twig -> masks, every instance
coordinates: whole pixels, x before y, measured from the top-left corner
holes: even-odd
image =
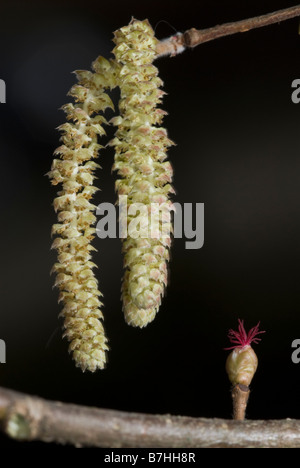
[[[0,388],[0,420],[3,431],[12,438],[19,440],[35,440],[80,446],[89,446],[115,448],[119,447],[178,448],[226,447],[230,448],[261,447],[300,447],[300,421],[295,420],[243,421],[198,418],[164,415],[157,415],[130,413],[49,401],[34,397],[7,389]]]
[[[250,392],[250,390],[248,386],[240,384],[238,384],[233,387],[232,393],[233,407],[233,419],[241,421],[245,419],[245,415],[248,401]]]
[[[235,22],[227,23],[213,27],[201,30],[193,28],[161,41],[157,46],[157,58],[167,55],[175,56],[187,48],[192,48],[200,44],[229,35],[248,31],[253,29],[262,27],[283,21],[300,16],[300,5],[296,5],[296,6],[280,10],[267,14],[239,21]]]

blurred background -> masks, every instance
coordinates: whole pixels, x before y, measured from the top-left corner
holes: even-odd
[[[192,28],[205,28],[226,22],[239,20],[291,6],[296,2],[270,0],[249,2],[172,0],[145,2],[129,0],[125,2],[33,1],[22,2],[2,0],[0,8],[0,78],[6,82],[6,104],[0,104],[1,220],[0,337],[7,345],[7,364],[0,364],[0,385],[50,399],[128,411],[231,418],[230,384],[225,373],[228,328],[236,328],[238,318],[244,319],[248,329],[259,321],[266,332],[260,344],[254,347],[259,359],[259,367],[253,382],[247,414],[249,419],[299,418],[300,365],[291,363],[292,341],[300,337],[299,289],[300,185],[300,104],[291,103],[292,81],[300,78],[300,40],[297,19],[204,44],[173,58],[162,58],[156,62],[167,93],[162,107],[170,114],[163,120],[170,137],[177,145],[168,151],[174,170],[175,201],[182,203],[205,203],[205,239],[203,249],[185,250],[185,239],[175,239],[172,246],[169,286],[156,320],[142,331],[125,325],[121,309],[120,292],[122,272],[121,244],[119,239],[93,240],[97,250],[93,259],[99,265],[98,278],[104,297],[105,326],[110,347],[108,368],[95,374],[84,374],[75,367],[67,351],[67,342],[61,339],[60,307],[57,303],[58,291],[52,289],[53,279],[48,275],[57,255],[51,249],[50,229],[56,218],[52,205],[56,190],[43,175],[50,170],[54,150],[59,144],[59,133],[55,128],[66,119],[60,107],[71,99],[65,95],[75,82],[74,69],[88,69],[98,55],[111,56],[113,31],[127,24],[132,17],[150,20],[158,39]],[[95,203],[115,202],[112,149],[107,149],[100,155],[99,188]],[[112,127],[107,137],[114,136]],[[13,443],[2,437],[1,442]]]

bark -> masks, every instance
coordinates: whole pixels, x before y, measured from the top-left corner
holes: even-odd
[[[245,419],[245,415],[248,401],[250,393],[250,391],[249,387],[241,384],[236,384],[232,390],[233,410],[233,419],[241,421]]]
[[[78,446],[116,448],[120,447],[129,448],[231,448],[268,447],[285,448],[300,447],[300,421],[291,419],[279,420],[237,421],[231,420],[196,418],[181,416],[141,414],[95,408],[44,400],[36,397],[16,392],[8,389],[0,388],[0,418],[2,429],[8,436],[18,440],[53,442]]]
[[[280,10],[274,12],[259,16],[235,22],[228,23],[201,30],[193,28],[159,42],[157,46],[157,59],[161,56],[168,55],[174,56],[181,52],[187,48],[192,48],[206,42],[230,35],[243,32],[277,23],[300,16],[300,5],[296,5],[296,6]]]

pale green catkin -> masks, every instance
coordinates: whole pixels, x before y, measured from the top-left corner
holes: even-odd
[[[123,308],[126,321],[133,326],[143,327],[153,320],[159,308],[167,281],[167,267],[172,228],[170,220],[170,212],[173,208],[169,195],[173,190],[170,184],[172,180],[172,167],[166,159],[166,149],[174,143],[168,139],[166,130],[159,126],[166,112],[157,107],[164,93],[160,88],[162,82],[158,77],[158,70],[152,63],[156,55],[157,40],[148,21],[132,20],[129,25],[115,32],[115,60],[108,61],[100,56],[93,64],[93,71],[76,71],[79,83],[73,86],[69,93],[75,100],[75,104],[70,103],[62,106],[70,122],[60,125],[62,145],[53,153],[61,159],[54,159],[49,176],[53,185],[62,184],[62,189],[54,201],[54,207],[58,215],[58,223],[53,226],[52,234],[56,236],[52,246],[58,251],[58,258],[52,270],[56,275],[55,285],[60,289],[59,299],[64,305],[61,315],[64,319],[65,336],[70,342],[69,348],[78,367],[92,372],[105,366],[108,347],[102,323],[103,318],[97,280],[92,269],[97,266],[92,262],[91,250],[97,250],[91,245],[96,229],[92,227],[97,219],[93,213],[96,207],[90,201],[97,188],[93,186],[95,169],[99,167],[92,159],[97,158],[100,147],[98,137],[106,134],[102,125],[107,123],[102,114],[108,107],[113,108],[112,101],[106,93],[107,88],[120,87],[121,97],[119,105],[120,115],[111,120],[118,128],[115,138],[109,143],[115,147],[115,162],[113,168],[120,176],[116,183],[118,195],[127,195],[128,207],[140,203],[147,207],[147,211],[140,220],[141,229],[148,227],[148,235],[135,238],[130,235],[123,241],[124,265],[126,269],[122,287]],[[119,223],[128,225],[137,220],[137,214],[122,213]]]
[[[147,20],[143,21],[132,20],[129,25],[116,31],[114,37],[115,47],[113,51],[120,73],[119,84],[121,95],[119,106],[120,115],[111,120],[118,126],[114,139],[109,143],[115,147],[115,162],[113,168],[120,176],[116,183],[116,188],[119,195],[127,195],[128,206],[137,203],[143,203],[149,209],[142,220],[139,214],[140,225],[148,226],[148,234],[151,228],[156,229],[153,225],[154,203],[160,204],[161,217],[158,223],[159,233],[156,237],[143,237],[133,238],[129,236],[123,241],[124,263],[125,271],[122,288],[123,309],[127,323],[134,326],[143,327],[153,320],[159,308],[167,281],[167,268],[172,229],[170,219],[172,204],[168,194],[173,191],[171,184],[172,178],[172,167],[166,159],[166,149],[174,143],[169,140],[166,129],[158,126],[166,113],[158,107],[164,92],[158,88],[163,84],[158,75],[158,70],[152,63],[155,58],[157,41],[152,28]],[[130,224],[137,216],[133,215],[124,220],[120,214],[120,222]]]
[[[63,106],[68,122],[60,126],[62,145],[55,151],[54,155],[60,155],[60,159],[54,159],[51,170],[48,174],[53,185],[62,184],[62,189],[54,200],[54,208],[58,215],[58,224],[53,225],[52,234],[56,236],[52,247],[57,249],[58,257],[52,271],[56,274],[55,286],[60,290],[59,299],[64,305],[60,315],[64,318],[64,335],[70,343],[69,349],[77,366],[84,370],[93,371],[104,368],[106,361],[107,341],[102,323],[103,318],[97,280],[93,271],[96,266],[91,260],[91,251],[96,249],[91,245],[96,229],[92,227],[97,219],[93,213],[96,207],[89,201],[98,189],[94,185],[94,170],[99,166],[92,160],[98,156],[98,152],[101,147],[98,143],[98,136],[105,134],[103,124],[107,123],[103,115],[93,115],[113,107],[112,101],[106,93],[105,89],[115,87],[117,79],[115,65],[100,56],[93,64],[93,71],[75,71],[79,82],[71,88],[69,95],[74,98],[75,104],[70,103]]]

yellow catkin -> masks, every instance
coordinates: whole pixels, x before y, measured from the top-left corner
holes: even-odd
[[[113,51],[119,71],[119,84],[121,95],[119,106],[120,116],[113,118],[113,123],[118,126],[115,137],[110,143],[115,149],[115,159],[114,168],[120,176],[116,183],[116,188],[119,195],[126,195],[128,206],[140,203],[147,207],[148,212],[144,214],[144,218],[139,214],[140,226],[148,226],[148,236],[133,238],[129,235],[123,242],[125,274],[123,280],[122,291],[123,309],[127,323],[134,326],[143,327],[153,320],[159,308],[167,280],[167,266],[172,229],[169,215],[173,207],[168,194],[173,191],[171,184],[172,178],[172,167],[166,159],[166,150],[172,143],[163,127],[158,126],[166,113],[158,107],[164,93],[160,88],[162,81],[158,76],[158,70],[152,63],[155,58],[157,41],[152,28],[147,20],[139,21],[133,19],[129,25],[116,31],[114,37],[115,47]],[[129,226],[137,218],[137,214],[129,215],[125,220],[121,213],[120,222]],[[158,231],[153,225],[153,219],[158,219]],[[154,216],[159,203],[160,215]]]
[[[54,151],[55,156],[60,155],[60,159],[54,159],[51,170],[48,174],[53,185],[62,184],[62,188],[54,200],[54,208],[58,215],[58,223],[53,225],[52,233],[55,237],[52,248],[57,249],[57,262],[52,269],[56,276],[55,284],[59,289],[59,301],[64,305],[60,315],[64,318],[64,335],[70,343],[69,349],[77,366],[83,370],[93,371],[104,368],[106,361],[107,341],[101,320],[103,319],[98,282],[93,271],[95,265],[91,260],[91,251],[96,249],[90,244],[95,234],[94,224],[96,220],[94,213],[95,207],[90,200],[98,189],[93,186],[94,170],[99,166],[93,160],[98,156],[98,152],[101,147],[98,143],[98,136],[105,134],[103,124],[107,123],[104,117],[98,113],[103,113],[106,108],[113,108],[112,102],[105,90],[116,85],[116,71],[114,63],[100,57],[92,65],[94,72],[81,70],[75,72],[79,82],[73,86],[68,94],[75,99],[75,104],[69,103],[63,106],[68,122],[60,126],[62,145]]]

